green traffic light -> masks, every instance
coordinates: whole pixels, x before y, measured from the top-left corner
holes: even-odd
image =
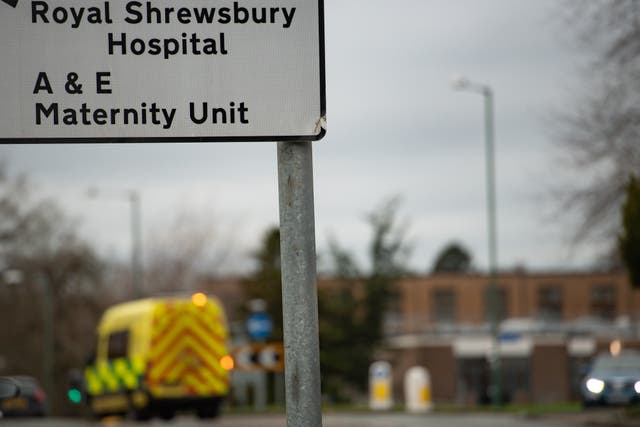
[[[73,388],[68,391],[68,397],[71,402],[76,404],[81,402],[82,400],[82,394],[80,390]]]

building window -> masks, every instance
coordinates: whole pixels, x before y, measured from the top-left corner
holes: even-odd
[[[432,312],[434,316],[434,321],[437,323],[456,323],[456,296],[454,291],[450,289],[438,289],[432,292]]]
[[[613,320],[616,315],[616,295],[614,286],[610,285],[597,285],[592,288],[591,293],[591,304],[590,311],[592,315],[605,320]]]
[[[507,291],[503,288],[498,287],[495,291],[495,305],[496,309],[497,319],[499,321],[505,320],[509,315],[507,300]],[[491,321],[492,317],[492,286],[487,286],[485,293],[485,317],[487,321]]]
[[[465,403],[487,404],[491,401],[489,393],[490,377],[490,368],[486,357],[476,357],[472,358],[458,358],[458,397],[462,399]]]
[[[491,368],[486,357],[481,358],[462,358],[458,359],[458,397],[467,403],[487,404],[491,403],[491,394],[490,390],[491,378]],[[531,370],[529,358],[521,357],[503,357],[501,360],[502,378],[501,385],[501,398],[504,403],[510,402],[520,394],[527,394],[530,390],[530,380]]]
[[[530,377],[531,373],[530,360],[528,357],[508,357],[506,358],[501,358],[501,365],[503,382],[502,389],[508,401],[512,399],[520,392],[530,392]]]
[[[562,296],[562,289],[558,286],[546,285],[548,286],[543,286],[538,289],[538,305],[537,309],[539,317],[545,320],[550,320],[557,321],[562,320],[563,305]]]
[[[402,322],[403,318],[401,308],[400,300],[397,295],[393,295],[388,302],[388,306],[386,311],[383,317],[383,333],[388,336],[400,333],[402,329]]]

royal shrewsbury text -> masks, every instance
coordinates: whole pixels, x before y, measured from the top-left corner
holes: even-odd
[[[89,25],[100,25],[111,26],[118,23],[118,30],[106,34],[105,47],[108,54],[123,56],[131,55],[138,56],[144,55],[157,56],[167,60],[175,56],[227,55],[232,47],[231,37],[223,31],[229,25],[272,25],[286,30],[290,28],[294,22],[297,7],[259,6],[246,6],[239,1],[214,3],[217,7],[160,7],[150,1],[145,2],[135,1],[122,2],[116,1],[106,1],[90,6],[67,6],[61,0],[57,2],[40,0],[32,0],[31,5],[31,20],[32,24],[65,25],[75,29]],[[141,37],[136,30],[146,26],[169,25],[180,24],[186,31],[164,37]]]
[[[296,7],[247,7],[236,1],[227,6],[219,7],[158,7],[149,1],[145,2],[131,1],[123,3],[117,2],[112,6],[110,0],[96,6],[67,6],[62,2],[56,6],[52,1],[34,0],[31,4],[31,23],[58,24],[65,24],[75,29],[84,24],[113,24],[117,18],[111,9],[124,4],[122,21],[128,24],[167,24],[176,23],[185,25],[194,24],[261,24],[278,25],[286,29],[292,25],[296,11]]]

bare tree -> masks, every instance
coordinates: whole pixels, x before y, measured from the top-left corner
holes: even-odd
[[[560,114],[559,143],[568,169],[576,174],[573,184],[561,183],[561,210],[575,214],[580,219],[574,231],[574,239],[576,243],[591,239],[605,243],[606,248],[611,254],[615,253],[615,241],[620,228],[620,208],[624,199],[626,184],[632,174],[640,170],[640,75],[640,3],[636,0],[606,0],[594,2],[574,1],[565,3],[569,21],[581,47],[593,55],[582,73],[579,88],[571,108]]]
[[[234,230],[223,231],[223,226],[211,219],[209,215],[206,216],[184,211],[177,214],[169,228],[154,232],[146,245],[147,251],[145,266],[145,290],[148,294],[184,292],[193,290],[206,277],[210,278],[228,273],[228,264],[233,264],[234,249]]]
[[[3,280],[0,286],[0,356],[3,360],[1,374],[31,374],[49,386],[49,399],[57,413],[66,412],[64,395],[67,369],[79,367],[95,343],[95,328],[101,312],[110,303],[106,287],[102,286],[102,266],[90,246],[77,236],[75,226],[54,202],[33,197],[26,178],[9,176],[5,167],[0,166],[0,262],[3,272],[20,272],[13,280]]]

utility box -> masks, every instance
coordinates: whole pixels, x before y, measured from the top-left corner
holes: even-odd
[[[430,376],[429,372],[425,368],[418,366],[414,366],[405,372],[404,383],[404,388],[406,408],[408,412],[415,413],[423,413],[430,412],[433,408]]]
[[[383,361],[378,361],[371,364],[369,371],[369,405],[371,410],[387,410],[391,409],[393,405],[392,390],[392,369],[390,363]]]

